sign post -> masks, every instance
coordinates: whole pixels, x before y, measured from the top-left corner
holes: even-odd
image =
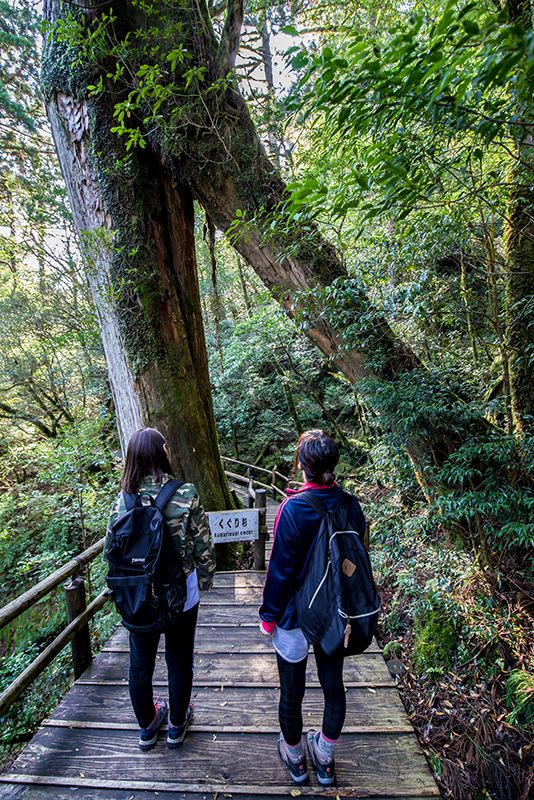
[[[259,509],[246,510],[227,511],[207,512],[210,528],[215,544],[243,541],[256,541],[259,537]]]

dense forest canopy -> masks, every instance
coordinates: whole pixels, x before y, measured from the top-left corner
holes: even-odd
[[[0,558],[8,600],[102,535],[127,435],[142,423],[160,426],[171,443],[178,473],[195,480],[209,508],[233,505],[219,454],[290,473],[295,439],[307,427],[325,427],[343,448],[338,477],[361,497],[372,526],[372,548],[385,604],[380,633],[386,654],[404,662],[403,693],[445,796],[456,798],[527,798],[526,743],[534,718],[531,644],[534,438],[533,32],[531,3],[526,0],[406,3],[360,0],[211,2],[122,0],[118,3],[45,2],[43,20],[29,2],[0,0],[0,308]],[[60,600],[2,631],[2,687],[36,656],[64,620]],[[2,722],[7,751],[54,705],[59,690],[44,679]],[[104,639],[113,617],[94,625],[93,637]],[[54,667],[64,682],[70,676],[66,659]],[[95,591],[103,579],[100,566],[92,574]]]

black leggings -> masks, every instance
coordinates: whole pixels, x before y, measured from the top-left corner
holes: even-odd
[[[176,623],[164,629],[165,641],[165,656],[168,674],[169,698],[169,716],[172,723],[178,725],[183,724],[191,695],[193,675],[193,656],[195,632],[198,610],[198,604],[189,610],[182,613]],[[129,690],[134,712],[140,727],[147,728],[154,719],[153,693],[152,680],[160,636],[160,632],[141,633],[137,632],[130,632],[130,655]]]
[[[303,728],[302,703],[305,692],[307,657],[298,663],[287,662],[277,652],[277,658],[281,689],[279,708],[279,722],[286,743],[292,747],[300,742]],[[318,646],[314,646],[319,681],[324,694],[324,708],[322,730],[327,738],[335,740],[339,737],[344,723],[346,711],[346,699],[343,681],[343,667],[344,657],[342,653],[329,656]]]

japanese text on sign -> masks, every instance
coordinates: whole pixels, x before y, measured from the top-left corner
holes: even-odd
[[[210,527],[215,543],[221,543],[239,541],[253,541],[259,539],[259,512],[256,508],[252,510],[224,511],[218,512],[208,512],[208,516]]]

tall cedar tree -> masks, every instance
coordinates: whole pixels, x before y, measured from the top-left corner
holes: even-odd
[[[416,355],[399,339],[354,282],[344,295],[335,326],[321,311],[313,312],[313,296],[346,277],[333,247],[313,228],[303,235],[296,224],[278,225],[275,238],[269,228],[272,212],[283,208],[286,186],[264,150],[233,76],[243,17],[243,2],[228,2],[222,35],[216,36],[207,4],[191,0],[147,5],[124,0],[110,12],[107,6],[81,7],[73,14],[73,4],[50,0],[45,5],[45,17],[52,24],[44,55],[43,80],[49,115],[79,230],[86,231],[86,248],[94,266],[91,272],[121,425],[128,431],[142,419],[159,422],[179,448],[195,446],[203,462],[216,463],[215,438],[197,287],[192,220],[192,197],[200,201],[212,226],[231,232],[232,242],[290,314],[305,314],[308,336],[352,382],[371,375],[389,384],[421,369]],[[431,485],[433,472],[463,439],[465,432],[430,421],[431,437],[408,436],[408,449],[422,484]],[[343,342],[343,327],[359,322],[358,349],[347,349]],[[469,419],[469,427],[485,428],[485,421]],[[121,134],[129,150],[127,155],[117,134]]]

